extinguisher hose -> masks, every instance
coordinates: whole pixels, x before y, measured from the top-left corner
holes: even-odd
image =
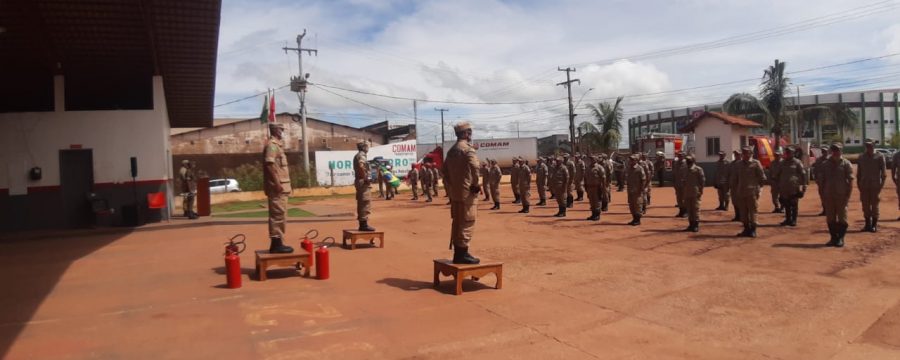
[[[319,243],[319,247],[325,246],[329,246],[334,247],[336,242],[336,238],[330,236],[325,238]],[[330,239],[330,244],[329,242]]]
[[[240,233],[235,235],[229,239],[229,242],[225,243],[226,245],[235,247],[238,249],[237,254],[241,253],[245,250],[246,244],[245,245],[246,236]],[[237,239],[240,238],[239,242],[234,240]]]
[[[319,234],[319,232],[315,229],[311,229],[304,235],[306,238],[311,240],[317,238]]]

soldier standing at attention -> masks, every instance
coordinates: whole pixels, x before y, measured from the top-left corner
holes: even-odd
[[[815,177],[817,185],[817,190],[819,195],[822,208],[821,212],[817,215],[821,216],[825,216],[825,206],[824,201],[825,197],[824,188],[822,185],[822,172],[826,163],[827,163],[829,155],[829,148],[824,146],[820,148],[821,152],[821,156],[817,157],[813,166],[813,176]]]
[[[426,192],[429,196],[428,190],[430,188],[426,185],[430,185],[430,181],[426,183],[426,175],[429,175],[430,180],[430,174],[426,174],[431,172],[428,165],[429,163],[424,160],[420,169],[419,173],[420,185],[422,195],[426,195]]]
[[[773,160],[770,165],[770,185],[772,201],[774,208],[772,213],[781,213],[784,211],[780,205],[779,186],[780,166],[778,165],[781,163],[783,154],[781,149],[776,149],[774,153],[775,155]]]
[[[375,229],[369,226],[367,222],[369,216],[371,212],[371,202],[370,195],[371,191],[370,174],[370,169],[367,159],[367,153],[369,149],[369,144],[365,141],[361,141],[356,144],[359,151],[353,158],[355,179],[354,185],[356,191],[357,213],[357,217],[359,224],[358,231],[375,231]]]
[[[433,177],[433,173],[432,169],[433,163],[429,162],[425,162],[423,168],[421,177],[423,192],[426,197],[426,202],[433,202],[432,195],[432,187],[434,182]]]
[[[494,207],[491,208],[491,210],[500,210],[500,182],[502,178],[502,173],[500,168],[498,164],[495,159],[490,159],[490,184],[491,196],[494,202]]]
[[[695,160],[692,154],[685,157],[685,162],[683,182],[684,186],[683,193],[685,206],[689,221],[689,225],[684,231],[699,232],[699,215],[700,205],[705,183],[705,175],[703,169],[695,164]]]
[[[510,185],[514,198],[513,204],[519,204],[521,201],[519,192],[518,188],[519,166],[520,168],[519,162],[517,157],[512,158],[512,166],[510,170]]]
[[[268,198],[270,253],[293,253],[293,248],[284,245],[283,240],[285,232],[285,219],[288,197],[292,190],[290,180],[287,158],[283,150],[284,146],[282,135],[284,128],[283,124],[273,122],[269,123],[270,137],[265,145],[263,153],[264,159],[264,181],[265,193]]]
[[[737,169],[741,164],[741,151],[733,150],[733,159],[729,166],[729,184],[730,196],[735,215],[732,221],[741,221],[739,200],[738,193],[738,183],[737,176],[738,174]]]
[[[739,210],[744,230],[736,236],[742,237],[756,237],[758,201],[762,186],[766,180],[765,174],[761,164],[756,159],[752,159],[752,147],[746,146],[742,148],[742,159],[739,163],[736,169],[738,200]]]
[[[898,209],[900,209],[900,170],[897,168],[900,167],[900,150],[894,154],[892,161],[893,165],[891,169],[892,179],[895,185],[898,199]],[[899,216],[897,220],[900,220]]]
[[[861,231],[877,232],[877,224],[879,216],[880,193],[884,185],[886,177],[886,164],[883,154],[874,151],[874,141],[866,138],[865,143],[865,152],[858,158],[857,165],[857,183],[860,194],[860,198],[865,219],[865,226]]]
[[[629,209],[632,216],[632,221],[627,224],[635,226],[640,225],[640,220],[642,216],[642,206],[644,189],[647,181],[646,172],[640,164],[639,156],[635,154],[631,156],[627,173],[627,190]]]
[[[441,178],[439,169],[437,168],[437,164],[433,164],[431,168],[432,176],[432,183],[431,188],[433,196],[433,197],[437,197],[439,196],[438,191],[438,183]]]
[[[606,181],[606,176],[604,167],[600,163],[600,156],[593,156],[588,163],[585,173],[585,184],[591,212],[591,216],[585,220],[596,221],[600,220],[601,206],[601,192],[604,191],[603,185]]]
[[[407,176],[408,177],[410,186],[412,191],[412,196],[413,194],[412,200],[418,200],[418,190],[419,172],[417,168],[413,165]]]
[[[848,227],[847,218],[847,206],[852,193],[853,173],[851,163],[842,156],[842,143],[833,143],[830,147],[831,155],[827,161],[822,165],[820,181],[825,196],[822,201],[825,207],[826,221],[832,238],[825,246],[843,247],[845,234]]]
[[[443,165],[444,178],[451,203],[451,246],[454,250],[453,263],[458,264],[479,264],[479,259],[472,256],[468,251],[475,226],[478,196],[481,189],[479,182],[479,162],[477,158],[476,151],[470,144],[473,131],[469,122],[461,122],[453,127],[458,141],[448,150],[446,159]]]
[[[605,191],[604,196],[601,200],[601,211],[608,211],[608,206],[612,200],[612,187],[613,177],[615,172],[617,168],[624,168],[622,164],[618,164],[613,161],[608,155],[602,153],[602,166],[604,166],[606,170],[607,178],[606,187]]]
[[[530,197],[531,175],[531,170],[528,164],[528,160],[520,159],[519,179],[518,188],[522,205],[522,209],[518,213],[529,213],[530,209]]]
[[[546,188],[549,171],[545,159],[542,157],[537,159],[537,164],[535,168],[537,187],[539,198],[539,202],[537,206],[546,206]]]
[[[378,184],[379,197],[381,198],[385,198],[386,196],[384,186],[384,179],[382,171],[380,171],[380,169],[376,167],[375,177]]]
[[[719,206],[715,210],[728,211],[730,193],[729,178],[730,163],[726,158],[726,153],[722,151],[718,152],[719,158],[716,164],[716,171],[715,186],[717,190]]]
[[[808,182],[807,176],[807,172],[800,159],[793,157],[799,150],[792,146],[790,146],[784,149],[784,158],[779,164],[779,168],[777,172],[779,177],[777,185],[781,206],[785,214],[785,220],[780,224],[783,226],[796,226],[799,208],[799,199],[803,197],[806,191]]]
[[[484,193],[485,197],[483,201],[491,202],[489,185],[490,184],[489,177],[490,170],[489,165],[489,160],[485,158],[485,161],[481,163],[480,173],[481,177],[482,190]]]
[[[568,154],[564,156],[564,167],[566,167],[568,176],[567,180],[566,197],[566,207],[571,209],[574,205],[574,198],[573,194],[574,190],[574,176],[576,171],[576,167],[575,163]]]
[[[651,184],[653,173],[652,164],[649,162],[644,154],[640,154],[640,163],[639,163],[644,170],[646,174],[646,178],[647,180],[645,184],[644,195],[643,193],[644,199],[642,203],[642,214],[646,214],[646,209],[650,202],[650,194]]]
[[[658,179],[659,187],[663,187],[664,185],[665,161],[665,157],[663,152],[657,150],[654,167],[656,172],[656,175]]]
[[[683,154],[680,150],[675,153],[675,158],[672,166],[673,182],[676,198],[676,204],[679,209],[679,211],[676,217],[684,217],[686,214],[683,203],[683,187],[681,183],[682,177],[682,170],[684,166]]]
[[[584,156],[579,154],[580,155],[576,155],[574,179],[574,186],[577,196],[576,201],[583,201],[584,191],[585,191],[584,184],[584,180],[586,165],[584,160]]]
[[[555,170],[553,172],[551,183],[551,189],[555,194],[559,210],[555,217],[565,217],[567,208],[567,199],[566,194],[569,184],[569,174],[568,169],[565,165],[564,158],[557,158],[554,165]]]
[[[197,213],[193,211],[194,202],[197,190],[196,179],[194,171],[194,164],[186,159],[182,161],[182,166],[179,171],[180,176],[183,200],[183,205],[184,216],[190,219],[197,219],[198,217]]]
[[[617,192],[622,192],[625,187],[625,175],[628,159],[623,157],[620,153],[616,153],[609,159],[613,164],[616,177],[617,181]]]

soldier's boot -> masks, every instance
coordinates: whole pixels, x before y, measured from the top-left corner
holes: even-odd
[[[282,238],[277,236],[272,236],[274,237],[270,237],[270,244],[269,253],[293,253],[293,248],[289,246],[285,246],[283,243]]]
[[[559,206],[558,209],[558,213],[553,216],[555,217],[565,217],[566,215],[566,207],[564,206]]]
[[[566,198],[566,208],[573,208],[574,204],[574,199],[573,195],[569,194],[568,194]]]
[[[191,211],[189,215],[189,219],[194,220],[199,218],[199,214],[195,212]]]
[[[644,202],[641,206],[641,214],[644,215],[646,214],[647,204],[645,203]]]
[[[848,224],[838,224],[836,225],[837,229],[837,236],[836,241],[834,245],[836,247],[843,247],[844,245],[844,237],[849,226]]]
[[[608,211],[608,201],[605,200],[601,202],[601,211]]]
[[[693,227],[691,231],[697,233],[695,232],[699,232],[699,221],[695,221],[693,225]]]
[[[749,233],[750,231],[748,226],[744,226],[742,232],[737,234],[736,236],[739,237],[745,237],[749,236]]]
[[[740,215],[738,210],[735,206],[734,213],[735,214],[731,221],[740,221]]]
[[[552,200],[556,198],[556,195],[552,193],[551,194],[549,198],[551,200]]]
[[[749,230],[748,237],[755,238],[757,237],[757,231],[756,233],[757,227],[756,225],[751,225]]]
[[[876,217],[872,217],[871,221],[871,225],[870,232],[875,233],[877,232],[877,226],[878,218]]]
[[[524,209],[523,213],[527,214],[530,213],[530,205],[526,205]]]
[[[527,213],[527,205],[523,205],[522,209],[519,209],[521,210],[517,212],[519,213]]]
[[[694,222],[690,221],[687,227],[682,230],[683,231],[688,232],[693,230],[693,223]]]
[[[825,216],[826,214],[825,215],[825,211],[824,209],[816,216]]]
[[[859,231],[863,232],[867,232],[870,231],[871,227],[871,221],[869,217],[865,217],[865,223],[864,227]]]
[[[723,210],[726,211],[728,210],[730,204],[729,200],[726,199],[723,203]]]
[[[829,230],[830,238],[829,242],[824,245],[828,246],[835,246],[837,240],[837,236],[836,225],[831,223],[827,224]]]
[[[687,214],[686,209],[683,208],[679,208],[679,213],[676,217],[683,218],[687,217]]]
[[[590,221],[597,220],[598,215],[598,211],[596,210],[591,210],[591,214],[588,218],[584,219]]]
[[[584,193],[583,191],[577,190],[577,199],[576,197],[575,201],[583,201],[583,197]]]
[[[539,203],[536,204],[536,206],[546,206],[546,199],[540,199]]]
[[[636,226],[641,225],[641,217],[643,217],[639,214],[633,216],[635,217],[635,218],[633,226]]]
[[[790,207],[785,207],[784,216],[784,220],[778,225],[782,226],[787,226],[790,224],[792,216],[792,211]]]
[[[367,222],[367,220],[360,220],[359,222],[359,226],[358,230],[361,231],[375,231],[375,228],[370,227]]]
[[[468,248],[461,249],[456,247],[454,250],[453,264],[478,264],[481,260],[477,258],[468,253]]]

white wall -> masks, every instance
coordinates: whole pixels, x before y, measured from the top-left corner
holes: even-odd
[[[94,183],[118,183],[130,181],[130,156],[138,157],[138,180],[167,180],[171,177],[168,153],[169,123],[165,101],[162,77],[153,77],[153,90],[154,110],[90,111],[64,111],[63,79],[58,75],[55,82],[56,112],[0,113],[0,189],[8,188],[11,195],[21,195],[27,192],[26,187],[59,186],[59,150],[69,149],[72,144],[80,144],[85,149],[93,149]],[[43,177],[40,181],[27,180],[27,170],[35,166],[42,167]]]

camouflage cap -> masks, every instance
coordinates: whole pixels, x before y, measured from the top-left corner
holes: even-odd
[[[727,154],[723,151],[719,151],[718,154],[718,155],[723,156]]]
[[[830,150],[842,150],[843,146],[843,144],[839,142],[833,142],[829,147]]]
[[[864,140],[864,145],[869,146],[874,146],[875,142],[873,139],[868,138]]]
[[[454,125],[454,131],[456,132],[460,132],[460,131],[472,129],[472,124],[467,121],[461,121]]]
[[[685,155],[685,160],[692,161],[696,160],[695,159],[693,155],[687,155],[686,157]]]
[[[750,146],[743,146],[741,149],[742,152],[752,152],[753,148]]]

